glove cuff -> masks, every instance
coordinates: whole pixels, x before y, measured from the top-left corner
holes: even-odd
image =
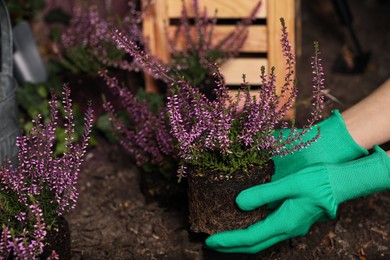
[[[385,190],[390,190],[390,160],[385,151],[384,151],[378,146],[374,146],[374,152],[369,156],[342,164],[336,165],[329,165],[327,166],[330,182],[335,199],[338,204],[345,201]]]
[[[355,141],[348,131],[343,118],[339,110],[333,110],[331,116],[326,120],[319,124],[320,130],[329,138],[327,138],[330,144],[334,144],[333,148],[337,149],[339,146],[342,150],[339,155],[344,155],[344,158],[340,158],[339,162],[345,162],[361,157],[366,156],[369,154],[368,150],[356,143]],[[343,144],[342,146],[339,144]]]

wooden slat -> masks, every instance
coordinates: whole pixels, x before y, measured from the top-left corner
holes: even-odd
[[[260,85],[260,80],[259,75],[260,77],[261,70],[260,70],[263,65],[267,67],[267,59],[258,58],[238,58],[236,59],[230,60],[223,64],[221,68],[221,73],[224,75],[226,84],[229,85],[239,85],[243,82],[242,75],[245,74],[246,76],[246,81],[251,85]]]
[[[237,100],[237,98],[238,90],[229,90],[229,95],[233,100],[233,101]],[[252,96],[260,97],[259,96],[259,91],[257,90],[250,90],[251,97]],[[242,109],[245,103],[245,102],[244,98],[242,98],[239,103],[239,108],[241,108]],[[242,92],[241,92],[242,94],[244,93]],[[242,95],[241,97],[243,97]]]
[[[203,11],[204,7],[206,7],[210,16],[213,16],[216,9],[218,10],[218,18],[238,18],[240,19],[248,16],[257,3],[257,1],[251,0],[211,0],[199,0],[199,8]],[[167,0],[169,8],[168,9],[168,16],[171,18],[178,18],[181,16],[182,6],[182,0]],[[263,0],[262,6],[257,14],[256,18],[265,18],[267,9],[266,4],[267,0]],[[193,18],[194,14],[192,6],[192,0],[184,0],[186,4],[189,15]]]
[[[284,82],[283,80],[286,73],[285,64],[285,60],[283,56],[282,49],[280,41],[281,37],[281,27],[280,18],[283,17],[285,21],[286,26],[289,33],[289,40],[293,49],[293,52],[295,52],[295,8],[296,8],[294,0],[267,0],[268,15],[267,20],[268,36],[268,59],[269,69],[273,66],[275,67],[275,74],[277,79],[276,83],[278,87],[276,92],[280,92],[281,88],[280,88]],[[291,109],[288,113],[287,118],[291,119],[295,117],[295,110]]]
[[[164,23],[161,21],[167,21],[167,0],[159,0],[153,2],[148,8],[143,18],[143,33],[148,37],[149,41],[149,47],[151,52],[160,59],[165,62],[168,62],[170,58],[166,40],[165,37]],[[145,75],[146,91],[149,92],[157,93],[159,92],[156,81],[149,75]],[[149,2],[144,0],[143,4],[147,4]]]
[[[294,0],[268,0],[268,10],[269,16],[267,17],[268,39],[268,55],[269,69],[273,66],[275,67],[275,73],[279,81],[279,86],[281,81],[282,81],[286,72],[285,67],[285,60],[283,56],[282,49],[280,41],[281,37],[281,27],[280,18],[283,17],[289,33],[289,40],[294,52],[295,50],[295,5]],[[280,8],[281,5],[285,8]]]
[[[262,53],[267,52],[267,46],[268,42],[267,37],[267,29],[265,25],[253,25],[248,27],[248,37],[245,42],[243,46],[240,50],[240,52],[251,52]],[[214,29],[213,38],[213,43],[216,43],[233,31],[235,26],[231,25],[216,25]],[[175,31],[176,26],[170,26],[169,29],[170,36],[172,37]],[[180,51],[180,44],[184,43],[179,38],[176,44]]]

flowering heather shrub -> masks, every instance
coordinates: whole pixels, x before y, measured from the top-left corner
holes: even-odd
[[[64,86],[62,103],[65,115],[63,126],[65,130],[66,139],[65,152],[59,157],[54,156],[55,134],[60,121],[58,114],[59,107],[56,96],[52,92],[52,99],[49,103],[51,119],[47,124],[42,123],[42,116],[38,115],[37,119],[33,121],[34,126],[27,136],[19,136],[16,142],[19,149],[18,158],[18,166],[13,167],[9,162],[0,166],[0,221],[2,225],[2,231],[0,241],[0,258],[7,258],[11,253],[18,259],[35,259],[42,253],[47,230],[55,225],[57,218],[75,207],[78,195],[76,187],[80,167],[89,141],[92,124],[92,108],[88,109],[85,115],[85,130],[81,142],[73,144],[75,130],[74,119],[72,109],[72,101],[70,97],[70,90],[69,86]],[[51,256],[55,259],[55,253]]]
[[[110,28],[117,27],[126,32],[134,41],[143,46],[147,47],[146,40],[143,36],[141,28],[142,16],[142,12],[136,10],[136,4],[130,0],[128,4],[129,10],[128,14],[119,21],[117,17],[112,16],[110,17],[102,18],[96,7],[82,8],[76,5],[72,18],[68,27],[63,32],[61,36],[61,40],[64,56],[60,59],[62,64],[73,72],[80,72],[95,73],[105,67],[113,67],[128,71],[139,71],[141,66],[126,59],[125,54],[122,50],[118,50],[112,40]]]
[[[204,170],[222,172],[228,175],[238,171],[245,171],[254,166],[261,166],[273,156],[285,155],[306,147],[319,137],[319,132],[314,138],[304,142],[302,138],[313,125],[321,116],[323,97],[320,93],[323,88],[323,72],[319,57],[318,44],[315,44],[315,54],[312,61],[314,94],[312,116],[303,130],[299,131],[292,125],[289,137],[283,138],[281,134],[274,134],[277,128],[289,128],[283,121],[287,111],[291,108],[295,100],[297,92],[293,77],[294,73],[295,56],[292,51],[283,18],[282,21],[282,37],[281,41],[283,54],[285,58],[287,71],[279,96],[276,91],[274,68],[269,75],[265,75],[265,67],[261,68],[261,87],[257,95],[252,95],[244,76],[244,83],[235,98],[230,97],[226,86],[218,70],[215,72],[218,88],[215,101],[208,100],[198,89],[193,87],[185,81],[175,82],[172,88],[172,94],[168,99],[167,104],[172,133],[177,141],[182,161],[178,176],[185,176],[185,169],[189,165],[198,167],[204,174]],[[245,101],[242,107],[240,101]]]

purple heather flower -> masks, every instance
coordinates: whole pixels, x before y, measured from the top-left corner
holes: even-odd
[[[228,98],[226,86],[223,82],[219,82],[215,101],[210,101],[201,94],[198,90],[184,81],[173,82],[172,94],[168,99],[167,107],[171,126],[171,132],[178,142],[181,159],[184,164],[192,164],[201,167],[229,163],[236,161],[241,157],[254,158],[252,162],[248,158],[246,163],[258,164],[263,160],[267,160],[276,155],[284,155],[305,148],[317,139],[319,135],[305,142],[301,142],[302,137],[319,117],[322,107],[319,93],[323,87],[323,73],[318,56],[318,47],[315,47],[315,55],[313,59],[314,81],[314,95],[315,99],[313,103],[314,110],[313,117],[309,120],[307,125],[301,133],[294,126],[288,139],[272,135],[278,126],[287,127],[283,121],[287,112],[293,105],[297,92],[293,77],[294,73],[295,57],[288,39],[287,30],[282,19],[282,37],[281,41],[283,54],[286,61],[286,72],[280,94],[276,94],[276,76],[273,68],[268,76],[264,73],[266,68],[262,67],[261,82],[261,87],[257,95],[253,96],[245,81],[235,99]],[[184,176],[184,168],[179,168],[179,175]],[[222,78],[218,69],[215,73],[216,78]],[[223,161],[214,164],[213,160],[217,160],[221,157]],[[232,170],[233,163],[225,170]],[[238,167],[250,167],[250,165],[242,165]],[[245,101],[241,108],[241,100]]]
[[[10,241],[12,237],[9,229],[7,226],[3,225],[1,234],[0,243],[0,257],[8,258],[9,254],[10,254],[12,249],[12,244],[11,246]]]
[[[125,30],[132,39],[143,46],[147,46],[147,39],[143,36],[141,26],[142,16],[142,12],[136,10],[136,6],[133,1],[129,1],[128,5],[129,9],[126,15],[122,19],[120,23],[117,22],[117,17],[112,16],[104,17],[100,14],[96,6],[85,8],[81,8],[80,6],[76,6],[73,11],[73,16],[70,23],[62,33],[61,38],[61,43],[65,53],[74,48],[81,47],[86,50],[94,59],[100,62],[102,67],[107,66],[116,68],[127,71],[138,71],[142,68],[137,64],[131,61],[126,60],[121,57],[111,57],[109,52],[117,47],[112,40],[112,36],[111,27],[120,27],[124,32]]]
[[[14,216],[14,220],[9,220],[19,222],[26,227],[22,233],[18,233],[5,225],[2,229],[2,235],[0,242],[0,257],[7,257],[12,250],[15,258],[24,259],[33,259],[43,252],[43,243],[47,233],[45,220],[55,218],[64,214],[74,207],[78,196],[76,187],[78,174],[89,141],[92,124],[92,110],[89,106],[84,118],[85,130],[80,142],[75,144],[73,138],[75,124],[73,115],[70,89],[66,84],[63,88],[63,95],[62,104],[64,108],[65,117],[62,125],[65,129],[66,140],[65,151],[61,157],[54,157],[55,132],[60,121],[58,115],[59,108],[56,96],[52,92],[52,99],[49,103],[50,111],[50,119],[49,123],[43,123],[43,118],[39,114],[33,122],[34,126],[28,134],[17,138],[16,144],[19,148],[18,157],[18,164],[15,168],[8,162],[0,166],[0,177],[1,185],[0,192],[16,196],[20,207],[23,210]],[[28,231],[32,229],[32,233]]]
[[[113,93],[119,96],[122,105],[130,119],[130,124],[126,125],[119,118],[112,104],[108,101],[104,102],[104,107],[108,114],[110,120],[116,132],[120,137],[120,142],[127,152],[135,157],[138,166],[149,162],[157,165],[163,162],[166,156],[177,157],[172,136],[169,132],[170,130],[166,113],[164,108],[160,108],[160,112],[157,114],[152,113],[145,102],[141,102],[127,89],[119,86],[119,82],[116,78],[108,76],[106,72],[99,72],[106,82],[107,86],[111,89]]]

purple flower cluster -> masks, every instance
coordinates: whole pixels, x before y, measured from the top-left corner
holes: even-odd
[[[135,64],[139,64],[142,68],[142,70],[150,74],[156,79],[160,79],[166,82],[173,80],[168,74],[170,70],[169,66],[162,63],[159,59],[152,55],[147,52],[147,50],[143,49],[132,39],[124,34],[120,30],[116,29],[112,34],[112,40],[116,43],[118,47],[122,49],[132,56]]]
[[[5,226],[3,228],[0,240],[0,257],[6,257],[10,256],[11,251],[13,256],[19,259],[33,259],[33,257],[37,256],[43,252],[44,244],[44,240],[46,236],[46,225],[43,217],[42,210],[39,206],[38,202],[34,201],[31,201],[32,204],[29,207],[29,214],[31,214],[30,218],[35,221],[33,226],[34,228],[32,232],[24,228],[19,236],[15,236],[14,231]]]
[[[42,118],[39,114],[33,122],[34,125],[28,135],[19,136],[16,143],[19,149],[18,156],[18,165],[14,167],[6,163],[0,166],[0,196],[5,197],[17,197],[15,203],[7,221],[3,225],[0,243],[1,252],[0,256],[6,256],[12,251],[14,256],[22,259],[33,258],[42,253],[44,240],[46,235],[46,223],[53,223],[56,217],[60,216],[75,207],[78,195],[76,186],[81,164],[89,141],[92,124],[92,108],[88,109],[85,115],[85,129],[80,143],[74,144],[74,119],[72,109],[72,101],[70,97],[70,90],[69,86],[64,86],[62,104],[66,118],[61,121],[58,116],[59,107],[56,95],[52,92],[52,99],[49,103],[50,109],[50,121],[46,123],[42,122]],[[56,127],[61,122],[65,128],[66,150],[62,156],[58,157],[54,156],[54,147],[56,140]],[[1,210],[0,215],[5,212]],[[12,216],[13,211],[17,213]]]
[[[117,17],[102,17],[97,8],[93,6],[88,8],[83,8],[76,6],[73,11],[73,16],[68,27],[63,32],[61,36],[61,42],[65,52],[72,55],[71,50],[78,47],[85,49],[89,54],[91,59],[98,61],[101,65],[97,70],[104,66],[108,66],[128,71],[138,71],[141,69],[139,65],[122,57],[124,55],[113,55],[114,51],[118,52],[112,41],[112,36],[111,27],[119,27],[128,33],[134,41],[143,46],[147,46],[145,37],[143,36],[141,28],[142,16],[142,12],[137,11],[134,1],[128,1],[128,15],[124,16],[118,24]]]
[[[119,118],[113,106],[110,102],[105,102],[104,107],[108,114],[109,118],[117,133],[120,137],[119,138],[121,145],[125,148],[127,152],[135,157],[137,165],[141,166],[149,162],[155,165],[162,163],[168,156],[174,157],[177,155],[175,149],[173,139],[170,133],[167,116],[164,108],[160,108],[160,112],[156,114],[150,111],[147,103],[139,101],[128,89],[119,86],[119,82],[116,78],[108,76],[104,71],[99,74],[105,79],[107,84],[114,93],[119,96],[122,105],[130,117],[130,121],[127,126]]]
[[[319,134],[314,138],[306,142],[300,141],[304,135],[320,117],[322,108],[323,98],[320,93],[323,88],[323,72],[319,57],[318,46],[316,45],[313,60],[314,87],[313,116],[301,132],[294,127],[291,128],[290,135],[286,138],[274,134],[277,127],[285,128],[289,127],[282,122],[287,112],[293,105],[297,92],[295,83],[293,78],[294,74],[293,68],[295,63],[295,57],[292,51],[285,25],[282,19],[282,37],[281,41],[283,54],[285,58],[287,71],[284,83],[281,87],[280,95],[276,93],[276,76],[273,68],[268,76],[266,75],[264,66],[262,69],[260,90],[253,96],[250,88],[245,81],[235,98],[229,96],[228,89],[221,79],[222,77],[217,69],[216,74],[218,88],[216,100],[212,101],[206,98],[198,89],[191,86],[185,81],[177,81],[172,88],[172,94],[168,99],[167,107],[173,136],[177,139],[179,146],[179,154],[184,164],[194,165],[211,169],[220,170],[225,169],[226,164],[230,164],[229,170],[250,168],[250,164],[260,164],[265,162],[273,156],[287,154],[306,147],[318,138]],[[179,168],[179,175],[183,176],[185,172]]]

